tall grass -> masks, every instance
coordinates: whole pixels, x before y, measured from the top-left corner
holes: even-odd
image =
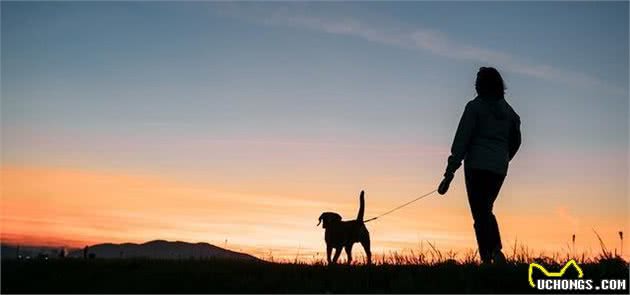
[[[577,237],[571,236],[571,245],[561,251],[549,253],[535,251],[516,239],[505,251],[508,260],[506,264],[479,267],[478,253],[474,250],[457,252],[440,250],[435,243],[421,242],[417,249],[379,253],[373,257],[375,266],[365,267],[327,266],[323,257],[317,255],[308,260],[301,259],[301,247],[296,248],[296,255],[281,259],[275,258],[271,250],[263,259],[270,262],[211,259],[183,259],[179,260],[151,259],[62,259],[20,261],[16,259],[2,261],[0,293],[199,293],[422,293],[532,293],[526,277],[529,262],[535,261],[549,266],[563,264],[570,259],[576,259],[589,279],[628,279],[628,263],[618,255],[616,248],[612,252],[595,231],[600,243],[600,252],[593,255],[589,252],[576,251]],[[364,255],[355,255],[354,265],[361,265],[365,263]],[[620,250],[623,243],[623,234],[619,234]]]
[[[576,234],[571,235],[571,244],[567,243],[566,249],[551,252],[545,251],[537,251],[515,238],[514,242],[508,247],[503,249],[509,264],[528,264],[532,262],[542,263],[550,265],[563,264],[572,259],[580,264],[595,263],[611,260],[617,260],[627,263],[623,256],[623,232],[619,232],[620,251],[615,247],[613,251],[609,249],[597,231],[593,230],[600,247],[599,252],[595,253],[591,250],[578,251],[576,245]],[[462,265],[469,265],[480,264],[477,249],[470,249],[459,252],[451,250],[440,250],[434,242],[421,241],[416,249],[410,249],[399,251],[391,251],[373,254],[372,260],[375,265],[424,265],[428,266],[447,263]],[[273,256],[271,250],[267,256],[260,258],[266,261],[277,263],[313,265],[324,265],[328,263],[319,253],[315,256],[305,258],[300,256],[300,247],[294,258],[278,258]],[[363,253],[354,251],[352,265],[365,264],[367,260]],[[340,257],[338,264],[346,263],[345,251]]]

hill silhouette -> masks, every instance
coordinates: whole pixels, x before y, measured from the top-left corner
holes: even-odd
[[[96,258],[142,258],[165,259],[187,259],[192,258],[196,259],[205,258],[214,258],[255,261],[259,259],[251,255],[233,251],[218,247],[208,243],[192,243],[177,241],[154,240],[142,244],[130,243],[115,244],[109,243],[97,244],[89,247],[88,252],[94,254]],[[83,257],[83,248],[69,252],[69,257]]]

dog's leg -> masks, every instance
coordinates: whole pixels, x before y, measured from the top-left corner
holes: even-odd
[[[345,246],[345,250],[347,255],[347,264],[350,265],[352,260],[352,250],[353,244],[350,244]]]
[[[327,255],[327,261],[329,265],[331,262],[331,258],[332,250],[333,248],[331,246],[327,245],[326,253]]]
[[[367,264],[371,264],[371,257],[370,240],[369,235],[367,235],[365,239],[364,239],[360,242],[362,246],[363,247],[367,257]]]
[[[341,253],[341,247],[337,247],[339,248],[335,248],[335,253],[333,259],[333,264],[336,264],[339,257]]]

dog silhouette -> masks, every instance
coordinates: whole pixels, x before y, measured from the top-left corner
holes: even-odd
[[[371,264],[370,236],[364,222],[365,201],[364,200],[364,191],[360,192],[360,206],[356,220],[342,221],[342,217],[338,213],[332,212],[325,212],[320,215],[318,226],[322,223],[325,230],[325,236],[327,260],[328,264],[336,264],[341,253],[341,249],[344,248],[347,255],[347,263],[350,264],[352,260],[352,248],[354,243],[361,243],[367,257],[367,263]],[[334,256],[331,260],[332,249],[336,249]]]

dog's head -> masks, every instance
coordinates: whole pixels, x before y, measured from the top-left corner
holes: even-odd
[[[319,226],[323,221],[323,228],[327,228],[336,223],[341,222],[342,218],[339,214],[332,212],[325,212],[320,215],[319,219],[319,223],[316,225]]]

